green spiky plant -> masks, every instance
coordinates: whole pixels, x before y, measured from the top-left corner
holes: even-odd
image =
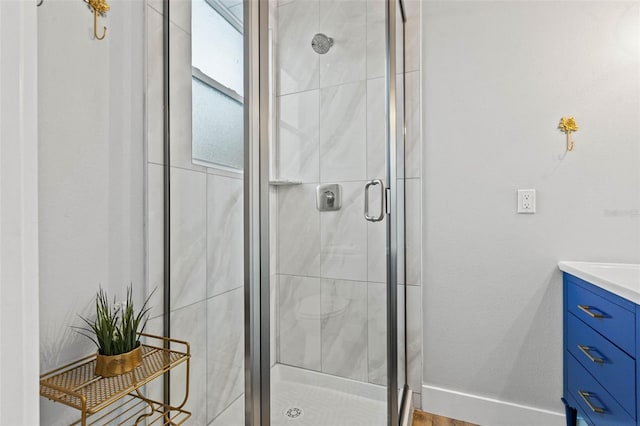
[[[80,317],[89,327],[75,327],[80,334],[88,338],[96,344],[100,355],[111,356],[130,352],[139,346],[139,336],[143,331],[148,320],[147,314],[151,308],[147,306],[152,293],[148,296],[138,314],[134,309],[132,293],[132,286],[127,287],[127,297],[124,305],[117,304],[114,297],[113,305],[109,301],[106,292],[100,287],[96,297],[96,319],[92,321],[84,317]]]

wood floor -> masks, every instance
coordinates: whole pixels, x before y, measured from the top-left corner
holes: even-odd
[[[414,412],[412,424],[414,426],[478,426],[471,423],[439,416],[424,412],[423,411],[415,410]]]

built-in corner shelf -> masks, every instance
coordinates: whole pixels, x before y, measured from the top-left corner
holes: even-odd
[[[80,411],[80,419],[72,425],[86,426],[88,422],[106,424],[117,419],[127,424],[149,424],[182,425],[192,414],[183,409],[189,394],[190,345],[186,342],[152,335],[140,334],[148,339],[142,346],[142,364],[129,373],[107,378],[95,375],[96,354],[91,355],[41,375],[40,380],[40,395],[50,400],[64,404]],[[185,394],[183,402],[177,406],[171,406],[146,398],[141,391],[142,387],[179,365],[186,363]],[[165,344],[172,349],[165,349]]]
[[[299,185],[303,183],[301,181],[293,180],[282,180],[278,179],[276,180],[270,180],[269,183],[272,186],[288,186]]]

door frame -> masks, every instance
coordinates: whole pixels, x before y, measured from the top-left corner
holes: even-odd
[[[397,94],[396,61],[397,56],[396,43],[396,0],[386,0],[385,37],[386,85],[386,121],[385,125],[386,135],[385,152],[386,186],[385,190],[387,206],[386,237],[387,260],[386,264],[387,276],[386,282],[387,292],[386,298],[387,310],[387,417],[389,426],[399,425],[398,376],[398,309],[397,274],[398,245],[397,237],[398,215],[397,166],[397,111],[396,98]]]
[[[7,343],[0,347],[0,424],[39,424],[39,290],[38,201],[38,34],[36,4],[30,1],[1,1],[0,7],[0,125],[0,283],[0,340]]]

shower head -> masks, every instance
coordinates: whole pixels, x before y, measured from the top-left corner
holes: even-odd
[[[322,33],[319,33],[314,36],[312,40],[311,45],[314,51],[319,54],[326,54],[330,49],[334,43],[333,39]]]

